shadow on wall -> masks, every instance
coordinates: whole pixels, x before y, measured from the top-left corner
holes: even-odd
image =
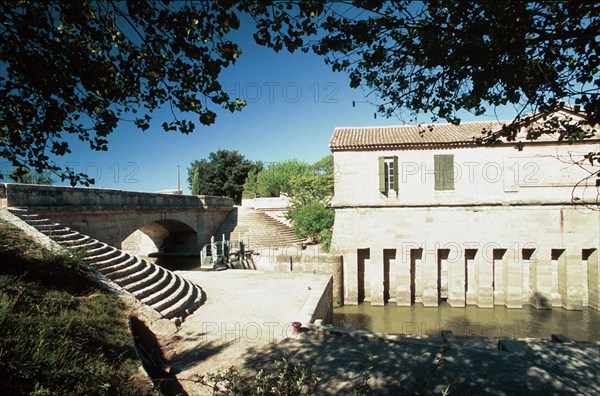
[[[545,308],[550,309],[552,308],[551,303],[546,297],[541,294],[537,292],[530,297],[530,303],[533,307],[540,308]]]

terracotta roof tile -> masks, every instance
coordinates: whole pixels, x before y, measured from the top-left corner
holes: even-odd
[[[474,145],[473,139],[482,136],[483,131],[495,131],[500,129],[505,122],[491,121],[489,122],[466,122],[459,125],[445,124],[388,126],[384,127],[339,127],[335,129],[329,145],[331,150],[389,148],[426,145],[426,146],[439,145]]]
[[[335,129],[329,146],[332,151],[341,150],[408,149],[412,148],[449,147],[473,147],[477,145],[474,139],[478,137],[485,138],[485,134],[499,132],[503,125],[509,125],[512,121],[488,121],[484,122],[466,122],[459,125],[446,124],[412,125],[372,127],[340,127]],[[516,137],[517,141],[528,141],[528,132],[535,128],[545,129],[544,122],[545,116],[541,113],[532,113],[525,116],[519,121],[522,126]],[[580,122],[584,119],[581,114],[569,108],[562,108],[552,114],[561,117],[568,117],[568,122],[575,121]],[[539,142],[559,142],[559,134],[557,130],[554,134],[544,134],[535,139]],[[593,135],[589,138],[596,141],[600,138],[600,131],[597,125],[584,127]],[[499,139],[507,143],[505,138]]]

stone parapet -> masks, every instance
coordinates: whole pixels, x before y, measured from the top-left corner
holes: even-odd
[[[0,198],[2,207],[30,207],[34,208],[41,207],[47,208],[56,207],[64,208],[73,207],[87,207],[106,208],[115,207],[121,209],[135,209],[147,207],[156,208],[233,208],[233,199],[225,197],[178,195],[127,191],[108,189],[73,187],[36,185],[1,183],[0,188]]]

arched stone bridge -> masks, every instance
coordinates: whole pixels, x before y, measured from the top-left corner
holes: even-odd
[[[158,251],[170,253],[197,253],[202,246],[210,241],[211,237],[233,207],[232,199],[223,197],[175,195],[92,188],[75,188],[59,186],[30,185],[3,183],[0,186],[0,204],[1,208],[14,207],[22,207],[41,215],[81,233],[123,250],[142,255]]]

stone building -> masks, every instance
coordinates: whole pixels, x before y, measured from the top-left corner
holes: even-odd
[[[482,130],[495,131],[502,127],[502,122],[471,122],[458,125],[438,124],[430,128],[419,126],[336,128],[330,142],[336,171],[335,192],[332,203],[336,213],[333,235],[333,249],[344,257],[345,304],[368,302],[372,305],[396,304],[402,306],[420,303],[426,306],[436,306],[443,300],[455,308],[473,304],[482,307],[503,306],[520,309],[524,303],[535,307],[577,309],[587,306],[600,309],[600,272],[598,256],[600,233],[599,189],[588,162],[583,160],[585,153],[600,151],[600,136],[597,132],[592,139],[574,144],[559,143],[557,136],[546,136],[534,141],[526,140],[524,127],[517,138],[525,145],[522,151],[516,150],[514,142],[485,146],[477,145],[472,138],[481,136]],[[557,116],[578,117],[570,111],[562,110]],[[535,125],[537,116],[531,115],[529,120]]]

